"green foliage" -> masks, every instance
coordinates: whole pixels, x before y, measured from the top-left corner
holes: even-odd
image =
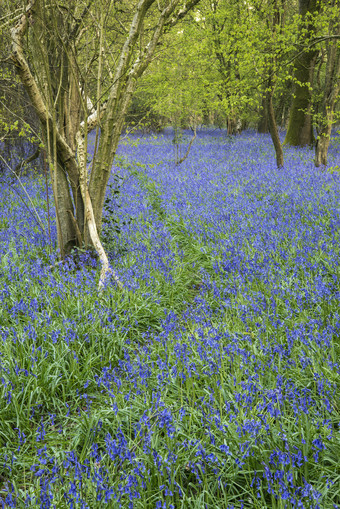
[[[328,168],[327,167],[327,172],[332,174],[333,173],[339,173],[340,171],[340,166],[338,165],[334,165],[336,166],[332,166]]]
[[[6,229],[8,226],[9,222],[7,218],[5,217],[0,217],[0,230]]]
[[[224,126],[230,121],[235,125],[238,119],[249,122],[255,122],[262,98],[263,88],[267,75],[274,71],[278,76],[276,84],[278,98],[285,94],[288,85],[292,80],[292,67],[286,64],[293,54],[297,36],[297,26],[298,18],[291,7],[285,15],[287,19],[283,30],[274,35],[269,22],[272,16],[273,2],[267,1],[259,6],[256,2],[241,3],[231,0],[212,2],[203,0],[177,33],[167,39],[158,60],[152,65],[140,84],[138,93],[141,97],[148,98],[153,110],[168,119],[174,127],[186,127],[199,124],[212,124]],[[268,57],[275,59],[275,68],[268,68]],[[287,95],[286,102],[291,98]]]
[[[120,190],[122,178],[116,173],[113,178],[113,182],[110,182],[107,187],[107,196],[104,202],[104,216],[102,221],[104,224],[108,222],[112,223],[113,220],[114,224],[114,230],[118,233],[120,233],[120,229],[118,224],[114,217],[116,210],[120,205],[116,203],[114,206],[113,201],[116,202],[119,197],[121,191]]]
[[[105,249],[109,252],[113,250],[120,253],[125,253],[124,245],[122,245],[120,236],[122,227],[131,223],[133,219],[131,216],[123,220],[118,219],[117,213],[121,206],[119,201],[123,179],[119,174],[115,174],[112,181],[108,184],[107,191],[107,196],[104,203],[103,212],[103,217],[102,221],[103,225],[102,238]]]

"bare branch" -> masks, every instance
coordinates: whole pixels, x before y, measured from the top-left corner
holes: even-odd
[[[36,208],[33,203],[31,198],[27,192],[27,191],[22,183],[20,178],[14,170],[13,170],[2,156],[0,153],[0,158],[13,175],[18,181],[30,204],[31,205],[34,212],[35,219],[37,220],[39,225],[44,233],[46,233],[44,225],[38,213]],[[31,212],[25,201],[21,196],[20,193],[18,193],[23,202],[26,206],[30,212]]]
[[[151,39],[149,43],[145,47],[135,62],[130,72],[130,76],[134,79],[138,77],[142,74],[149,64],[155,51],[158,42],[163,30],[166,20],[171,16],[178,4],[180,0],[173,0],[161,13],[158,20],[157,24]]]
[[[70,36],[70,40],[72,40],[76,38],[78,34],[79,29],[81,25],[84,21],[85,17],[86,17],[93,2],[93,0],[90,0],[83,10],[79,17],[76,21],[74,27],[73,25],[72,30]]]
[[[194,8],[199,2],[201,0],[188,0],[190,1],[186,2],[182,9],[180,9],[176,15],[165,24],[165,26],[166,30],[167,30],[174,26],[182,19],[186,16],[188,12]]]
[[[40,153],[40,147],[38,147],[34,153],[30,156],[24,160],[19,163],[15,168],[14,170],[15,174],[16,174],[20,173],[23,167],[24,166],[28,164],[38,158]]]

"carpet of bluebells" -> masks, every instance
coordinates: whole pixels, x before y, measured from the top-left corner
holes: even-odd
[[[0,507],[184,509],[340,508],[340,400],[339,396],[340,300],[339,232],[340,228],[340,142],[333,138],[328,169],[315,169],[310,149],[285,148],[285,168],[277,170],[269,136],[247,132],[232,138],[218,131],[200,131],[187,160],[176,166],[173,133],[125,137],[121,141],[105,204],[103,238],[112,266],[125,287],[119,291],[112,277],[103,292],[98,294],[99,265],[92,253],[79,250],[63,265],[57,264],[55,224],[53,220],[49,239],[45,183],[41,174],[22,178],[23,188],[9,176],[0,176]]]

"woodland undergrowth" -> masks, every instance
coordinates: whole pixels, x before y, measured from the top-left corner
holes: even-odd
[[[339,146],[335,137],[329,154],[330,168],[315,170],[310,149],[285,148],[285,167],[277,171],[269,136],[246,132],[232,139],[222,131],[200,131],[185,163],[176,166],[170,132],[154,136],[129,136],[120,145],[105,204],[102,238],[111,263],[124,287],[121,292],[110,279],[102,293],[97,293],[99,270],[96,258],[84,247],[64,264],[57,264],[55,223],[49,239],[44,180],[36,174],[22,180],[45,230],[8,190],[5,179],[0,182],[0,332],[0,503],[3,507],[80,508],[118,507],[147,509],[332,508],[340,507],[340,445],[339,362],[340,341],[339,240],[340,212]]]

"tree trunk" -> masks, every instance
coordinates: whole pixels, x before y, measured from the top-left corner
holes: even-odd
[[[324,132],[319,134],[319,138],[316,143],[315,158],[315,166],[318,167],[322,165],[327,166],[327,161],[328,149],[330,141],[330,137],[332,128],[332,124],[331,123],[324,128]]]
[[[237,122],[235,118],[236,117],[228,117],[227,120],[227,134],[230,135],[235,135],[237,132]]]
[[[281,168],[284,164],[284,160],[282,147],[277,126],[275,114],[273,106],[273,98],[275,86],[277,62],[276,59],[276,52],[271,52],[266,59],[266,67],[267,75],[265,93],[266,103],[266,107],[268,118],[268,124],[269,130],[273,143],[276,155],[277,168]],[[275,38],[278,33],[282,33],[285,18],[286,6],[285,0],[282,1],[279,6],[278,1],[274,0],[273,5],[272,3],[273,9],[269,21],[272,28],[272,36]]]
[[[337,73],[337,83],[333,81],[332,90],[327,96],[327,90],[325,90],[325,95],[323,103],[322,112],[324,117],[321,126],[318,130],[318,137],[315,149],[315,166],[318,167],[322,165],[326,166],[327,164],[328,149],[330,142],[330,138],[332,130],[335,100],[340,90],[340,80],[339,76],[340,68],[340,51],[338,48],[337,53],[337,61],[336,66],[338,70]]]
[[[312,90],[311,89],[315,64],[317,56],[317,51],[311,51],[305,53],[298,58],[295,65],[296,65],[294,76],[297,81],[290,113],[286,137],[284,143],[293,146],[304,146],[314,144],[313,125],[311,111]]]
[[[277,167],[280,168],[284,166],[284,160],[282,147],[280,139],[276,122],[272,99],[273,95],[273,90],[270,86],[266,94],[266,105],[268,113],[268,121],[270,134],[272,139],[275,150],[276,155]]]
[[[318,52],[316,49],[310,49],[302,52],[295,60],[295,70],[294,74],[295,82],[295,87],[289,120],[287,132],[284,143],[293,146],[299,146],[312,145],[314,142],[312,117],[311,112],[312,88],[314,69]],[[315,31],[315,22],[308,22],[307,16],[318,12],[320,4],[315,0],[299,0],[299,14],[301,15],[300,34],[301,48],[312,37]],[[307,24],[305,29],[306,20]]]
[[[330,39],[327,44],[327,60],[325,78],[323,99],[320,113],[322,117],[318,127],[318,137],[315,152],[315,166],[327,165],[327,157],[333,123],[334,109],[340,90],[340,47],[337,39]],[[335,20],[331,21],[329,30],[330,34],[340,37],[340,26],[339,17]],[[335,3],[340,7],[340,0]]]
[[[52,127],[50,122],[46,123],[42,118],[42,126],[43,136],[47,148],[51,177],[51,181],[56,213],[57,237],[59,256],[62,258],[70,254],[73,249],[77,247],[83,247],[84,241],[84,230],[85,220],[84,205],[81,193],[79,175],[77,171],[77,163],[75,159],[75,155],[70,154],[62,148],[61,143],[56,142],[56,146],[55,151],[48,140],[53,136],[53,130],[56,126]],[[56,171],[53,164],[54,153],[56,153],[57,160]],[[51,133],[47,135],[47,127]]]
[[[120,107],[118,113],[115,102],[120,100],[119,94],[108,102],[108,106],[102,122],[102,127],[95,167],[92,170],[89,185],[89,192],[92,203],[94,216],[98,232],[100,233],[102,224],[102,217],[107,185],[110,177],[111,169],[118,145],[125,118],[132,95],[136,85],[135,80],[130,80],[125,86],[124,97],[121,101]]]
[[[56,210],[57,228],[58,244],[61,258],[63,258],[69,254],[78,244],[78,237],[74,219],[74,209],[68,181],[65,171],[60,163],[57,166],[57,171],[56,180],[52,175],[53,183],[53,190],[55,201]]]
[[[258,122],[258,126],[257,129],[258,133],[263,133],[261,134],[267,133],[269,132],[268,117],[267,105],[266,96],[264,95],[262,99],[262,102],[260,112],[260,118]]]

